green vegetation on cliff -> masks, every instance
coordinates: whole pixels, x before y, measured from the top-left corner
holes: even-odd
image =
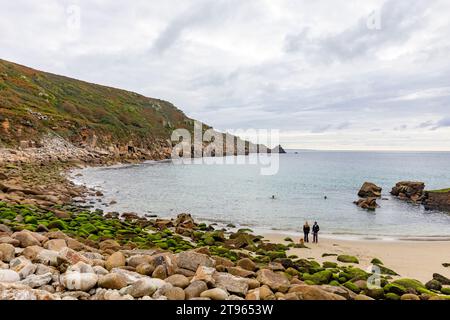
[[[48,73],[39,71],[0,59],[0,143],[9,146],[17,145],[19,141],[25,141],[37,139],[44,133],[53,132],[75,143],[88,143],[95,134],[98,144],[105,145],[128,144],[131,140],[137,147],[146,147],[158,141],[166,141],[174,128],[183,128],[192,129],[193,120],[189,118],[172,104],[166,101],[145,97],[136,93],[94,84]]]

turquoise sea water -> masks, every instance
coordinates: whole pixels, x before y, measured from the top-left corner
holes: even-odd
[[[105,203],[114,200],[118,203],[109,207],[99,206],[105,210],[156,214],[160,217],[173,217],[180,212],[188,212],[198,219],[214,222],[239,224],[256,228],[299,232],[305,220],[318,221],[323,233],[331,235],[353,235],[367,237],[427,237],[450,236],[450,214],[442,212],[427,212],[420,207],[390,197],[389,192],[396,182],[404,180],[414,180],[426,182],[427,189],[450,188],[450,153],[376,152],[361,152],[289,151],[288,155],[280,155],[277,175],[263,176],[258,165],[241,164],[215,165],[200,164],[200,159],[195,160],[193,164],[176,165],[171,162],[154,162],[138,165],[103,168],[89,168],[81,171],[82,176],[75,178],[77,182],[101,189],[105,195]],[[356,207],[353,203],[357,198],[357,192],[364,181],[372,181],[383,188],[383,196],[389,200],[378,201],[381,207],[374,212],[368,212]],[[232,157],[230,163],[239,158]],[[247,156],[239,160],[250,160]]]

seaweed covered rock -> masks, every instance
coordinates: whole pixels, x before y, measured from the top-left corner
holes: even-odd
[[[310,281],[314,284],[320,285],[321,284],[328,284],[330,281],[332,277],[333,273],[329,270],[325,270],[312,274],[303,274],[302,279],[306,281]]]
[[[359,264],[359,260],[356,257],[348,255],[339,255],[337,258],[337,259],[339,262],[348,263]]]

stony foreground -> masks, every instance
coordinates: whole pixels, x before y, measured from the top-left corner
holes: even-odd
[[[399,279],[389,283],[389,279],[395,272],[382,266],[382,262],[374,260],[384,274],[381,278],[380,287],[368,287],[367,280],[371,275],[353,265],[358,263],[357,258],[343,255],[338,257],[341,267],[331,261],[320,265],[314,261],[286,255],[287,246],[268,243],[244,230],[229,232],[195,223],[189,215],[179,215],[176,220],[149,220],[130,215],[123,218],[114,217],[106,218],[97,213],[86,216],[82,213],[71,213],[68,217],[60,218],[32,207],[0,203],[0,245],[0,299],[15,300],[130,300],[134,299],[151,300],[360,300],[384,299],[421,300],[441,300],[450,298],[450,280],[438,275],[426,285],[412,279]],[[122,233],[110,234],[118,239],[105,239],[108,222],[117,225]],[[90,233],[77,235],[76,230],[86,228],[91,225]],[[144,231],[149,237],[142,240],[135,238],[143,238]]]

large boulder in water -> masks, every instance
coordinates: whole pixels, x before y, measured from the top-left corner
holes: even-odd
[[[427,191],[425,192],[423,202],[424,205],[426,210],[436,210],[449,211],[450,213],[450,189],[442,189],[444,190]]]
[[[398,197],[403,200],[410,200],[414,202],[417,202],[422,201],[424,194],[425,184],[422,182],[418,182],[404,181],[402,182],[398,182],[395,187],[392,188],[391,194]]]
[[[379,187],[373,183],[369,182],[365,182],[358,193],[358,196],[363,198],[374,197],[381,197],[382,188],[380,187]]]

